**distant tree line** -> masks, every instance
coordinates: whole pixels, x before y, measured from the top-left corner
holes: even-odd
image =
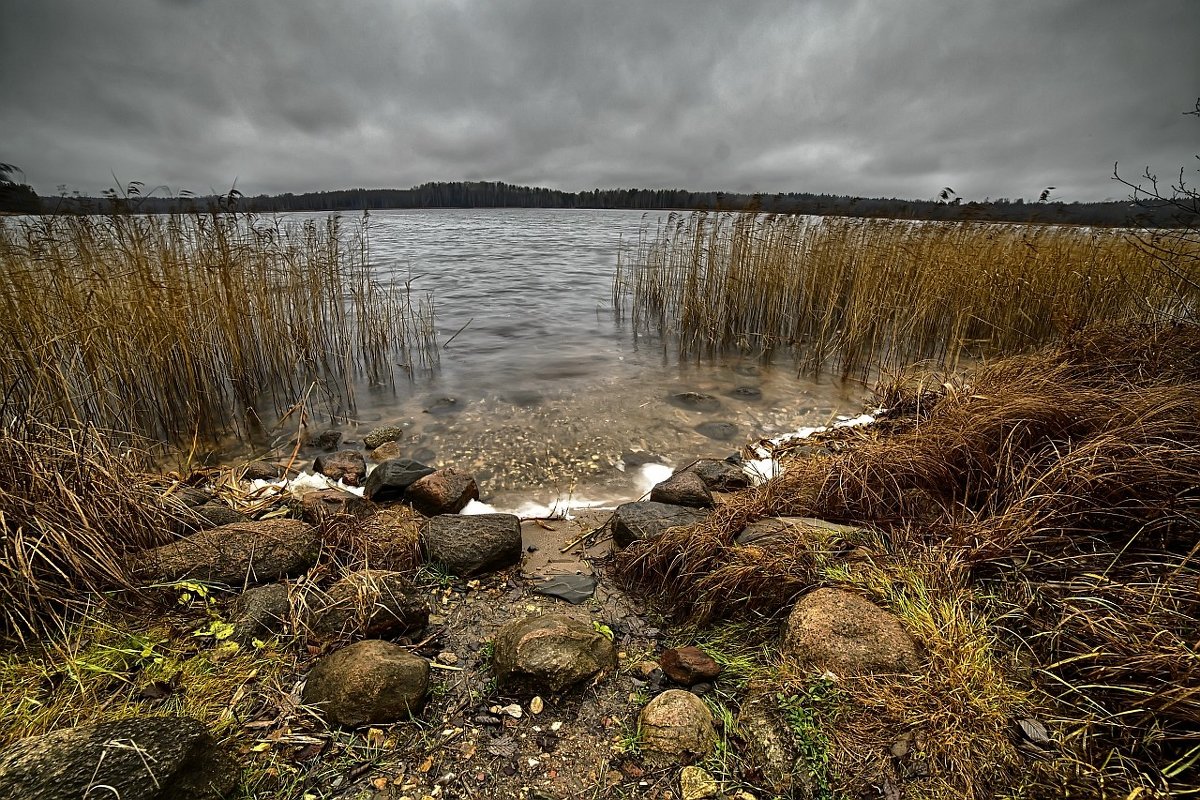
[[[935,200],[910,200],[807,193],[760,193],[692,192],[675,189],[596,189],[577,193],[497,182],[437,182],[406,189],[354,189],[296,194],[244,196],[234,190],[223,196],[158,197],[150,194],[107,192],[104,197],[64,196],[41,199],[40,210],[49,213],[162,213],[184,211],[238,210],[265,213],[306,211],[347,212],[386,209],[459,208],[638,209],[655,210],[713,210],[934,220],[976,220],[1117,226],[1182,227],[1195,225],[1198,218],[1173,204],[1150,199],[1078,203],[1066,203],[1049,199],[1048,188],[1035,203],[1005,198],[967,202],[947,188]]]

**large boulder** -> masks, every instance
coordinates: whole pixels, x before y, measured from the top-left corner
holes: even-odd
[[[285,632],[292,619],[292,611],[288,586],[280,583],[273,583],[249,588],[238,597],[232,608],[231,619],[234,628],[231,639],[247,645],[256,639],[265,639]]]
[[[717,741],[712,714],[704,701],[691,692],[674,688],[655,696],[642,711],[639,717],[639,729],[641,749],[647,760],[656,764],[689,763],[703,759],[714,751]]]
[[[331,723],[351,727],[367,724],[387,724],[408,719],[424,706],[430,683],[430,662],[411,653],[400,645],[380,640],[366,640],[351,645],[322,658],[309,672],[302,695],[303,703],[320,709]]]
[[[460,577],[469,577],[506,568],[520,562],[522,550],[520,522],[517,516],[505,514],[482,514],[478,515],[441,515],[430,518],[421,528],[420,544],[425,560],[439,565]]]
[[[360,452],[353,450],[341,450],[332,454],[317,457],[314,462],[314,470],[324,475],[331,480],[336,481],[340,480],[345,484],[351,486],[359,486],[366,473],[366,460]]]
[[[407,489],[420,478],[433,473],[434,469],[414,460],[403,458],[394,458],[380,463],[370,474],[364,484],[364,498],[379,503],[402,500]]]
[[[369,569],[353,573],[338,581],[323,592],[316,593],[306,600],[311,612],[307,624],[312,633],[326,639],[346,638],[353,639],[386,637],[401,633],[410,633],[424,628],[428,621],[429,608],[422,595],[411,582],[400,573]]]
[[[693,472],[684,471],[675,473],[652,488],[649,499],[653,502],[674,505],[701,508],[709,508],[713,506],[714,500],[711,492],[699,475]]]
[[[438,470],[415,481],[406,491],[404,497],[415,509],[428,516],[435,516],[441,514],[458,514],[470,501],[479,499],[479,489],[474,476],[452,468]]]
[[[782,654],[820,671],[830,671],[839,676],[856,676],[883,673],[908,673],[919,665],[919,655],[915,642],[903,628],[898,618],[857,594],[840,589],[822,588],[806,594],[795,606],[785,623],[782,641]]]
[[[303,572],[316,563],[322,540],[317,529],[302,521],[290,519],[275,519],[221,526],[141,553],[134,557],[132,568],[135,575],[146,582],[166,583],[188,578],[237,586],[276,580]]]
[[[740,465],[727,460],[701,459],[681,471],[697,474],[710,491],[731,492],[748,488],[752,485],[749,477]]]
[[[588,680],[593,680],[616,669],[617,657],[612,641],[593,626],[562,615],[542,614],[512,621],[504,625],[495,636],[493,665],[498,683],[504,686],[534,693],[544,692],[557,693]]]
[[[23,739],[0,752],[0,797],[46,800],[77,800],[112,797],[124,800],[215,800],[229,796],[236,787],[238,770],[232,758],[219,747],[206,727],[193,718],[167,716],[142,716],[59,730],[45,735]]]
[[[706,512],[693,508],[654,502],[633,502],[620,505],[614,513],[611,523],[615,542],[619,547],[625,547],[635,541],[655,539],[671,527],[694,525],[706,517]]]

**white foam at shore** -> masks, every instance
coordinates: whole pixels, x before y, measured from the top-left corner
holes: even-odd
[[[795,431],[768,439],[765,445],[761,444],[755,447],[754,452],[759,458],[744,462],[743,470],[755,485],[760,485],[770,479],[776,477],[784,471],[783,465],[774,458],[774,451],[784,445],[805,440],[816,434],[838,429],[858,427],[873,424],[886,409],[878,408],[869,413],[865,413],[854,417],[838,416],[836,421],[830,426],[801,427]]]
[[[362,497],[364,489],[358,486],[349,486],[340,480],[334,481],[320,473],[311,473],[304,471],[291,478],[285,478],[272,481],[257,479],[250,482],[251,489],[261,497],[272,496],[287,493],[298,499],[308,492],[329,489],[337,489]]]

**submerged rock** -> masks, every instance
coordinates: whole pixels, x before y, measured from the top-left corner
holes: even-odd
[[[479,489],[474,476],[452,468],[438,470],[415,481],[405,492],[404,497],[415,509],[428,516],[435,516],[441,514],[458,514],[470,501],[479,499]]]
[[[821,672],[827,670],[839,676],[856,676],[883,673],[907,673],[918,667],[919,659],[916,643],[903,628],[898,618],[855,593],[833,588],[822,588],[804,595],[791,612],[784,626],[781,653]]]
[[[693,430],[708,438],[719,441],[727,441],[735,438],[738,434],[738,428],[736,424],[728,422],[721,421],[717,422],[708,422],[697,425]]]
[[[231,756],[219,747],[207,727],[193,718],[169,716],[141,716],[59,730],[45,735],[23,739],[0,752],[0,797],[46,800],[80,800],[84,798],[118,797],[122,800],[174,800],[180,798],[215,800],[229,796],[236,787],[238,768]]]
[[[452,515],[441,515],[430,518],[421,528],[420,537],[421,550],[426,560],[442,566],[459,577],[469,577],[506,568],[519,562],[522,554],[522,543],[519,517],[507,514],[481,514],[468,516]]]
[[[763,394],[760,388],[749,386],[738,386],[728,392],[728,395],[736,399],[748,401],[757,401],[762,399]]]
[[[493,664],[497,680],[501,685],[537,693],[546,692],[557,693],[616,669],[617,657],[612,641],[593,626],[561,615],[543,614],[513,621],[503,626],[495,636]]]
[[[420,478],[432,474],[435,470],[422,463],[406,458],[395,458],[380,463],[366,479],[364,487],[364,497],[374,502],[393,502],[403,499],[405,491]]]
[[[351,645],[322,658],[309,672],[302,695],[304,704],[317,707],[331,723],[351,727],[367,724],[386,724],[408,719],[423,708],[430,685],[430,667],[428,661],[412,654],[399,645],[379,640],[366,640]]]
[[[672,689],[655,696],[639,714],[639,726],[641,749],[648,761],[659,764],[693,762],[708,756],[714,751],[717,741],[712,714],[703,700],[688,691]]]
[[[700,508],[710,508],[715,503],[712,494],[699,475],[693,472],[684,471],[675,473],[652,488],[649,501],[667,504]]]
[[[673,405],[690,410],[705,411],[714,411],[720,409],[722,405],[720,399],[712,395],[690,391],[670,395],[667,399]]]
[[[633,502],[620,505],[614,513],[611,522],[615,543],[622,548],[636,541],[656,538],[671,527],[692,525],[705,518],[707,513],[698,509],[655,502]]]
[[[132,567],[135,576],[148,582],[163,583],[189,578],[236,586],[271,581],[301,573],[316,562],[321,543],[318,530],[304,521],[288,519],[275,519],[227,525],[201,532],[187,538],[143,552],[134,557]]]

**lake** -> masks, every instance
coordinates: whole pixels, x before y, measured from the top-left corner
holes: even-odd
[[[411,281],[414,290],[434,293],[441,364],[433,375],[398,376],[396,387],[358,387],[356,419],[336,422],[351,443],[379,424],[405,425],[405,453],[438,466],[454,466],[476,473],[485,499],[504,509],[550,505],[564,497],[609,504],[637,497],[646,487],[635,463],[653,455],[658,462],[679,467],[698,457],[726,457],[749,440],[858,413],[867,393],[863,384],[800,379],[790,362],[767,363],[751,355],[681,362],[673,346],[656,335],[634,334],[612,309],[611,286],[620,247],[635,244],[644,223],[655,225],[665,212],[516,209],[441,209],[372,212],[369,225],[370,257],[384,276]],[[708,411],[679,406],[668,398],[686,391],[719,397],[719,407]],[[318,214],[293,214],[288,219],[304,220]]]

